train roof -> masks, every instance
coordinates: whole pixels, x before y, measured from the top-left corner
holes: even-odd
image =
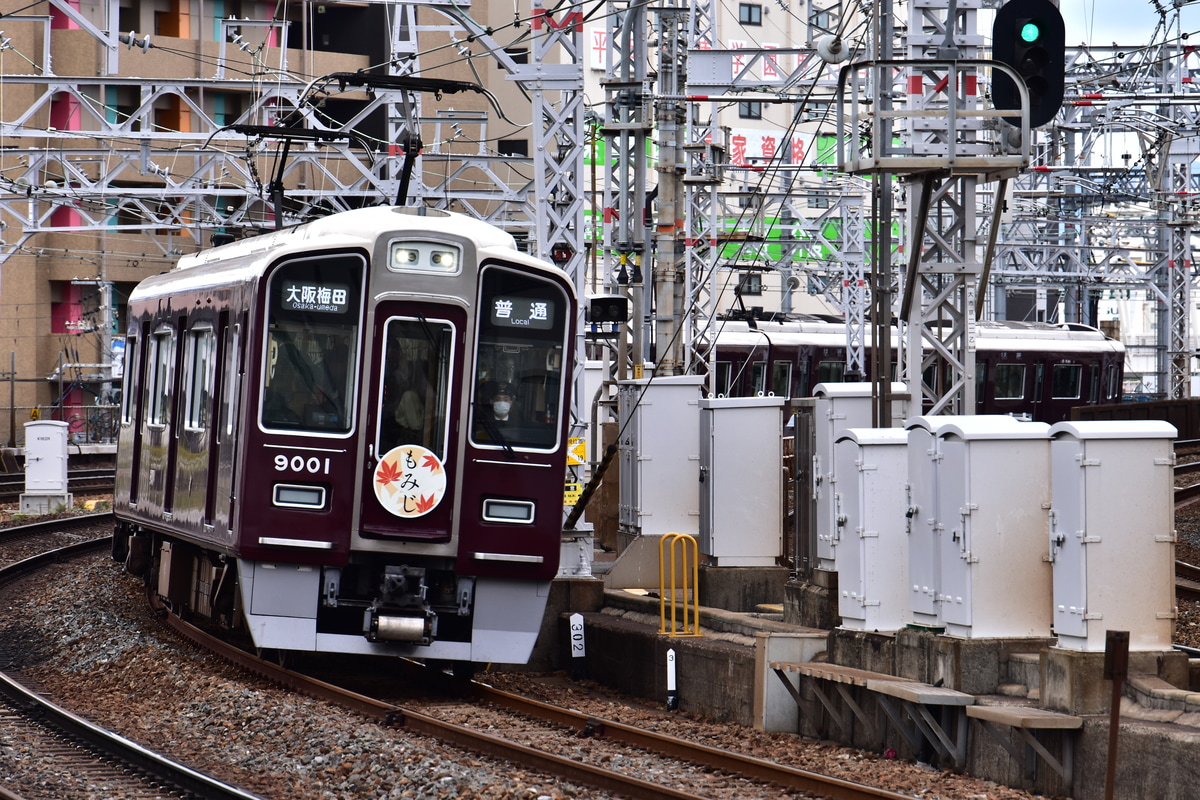
[[[341,212],[298,225],[243,239],[182,257],[172,270],[146,279],[134,291],[134,298],[255,279],[280,257],[314,248],[360,248],[374,254],[380,234],[400,234],[409,231],[464,237],[472,241],[481,257],[495,256],[539,267],[566,279],[565,273],[556,266],[519,251],[513,236],[489,223],[458,213],[420,207],[377,206]]]
[[[1061,352],[1085,352],[1108,351],[1122,354],[1125,348],[1121,342],[1111,339],[1097,329],[1076,323],[1054,324],[1008,320],[992,321],[979,321],[976,326],[976,347],[983,350],[1018,351],[1048,347]],[[806,344],[812,346],[846,346],[845,322],[833,318],[812,316],[770,321],[717,320],[718,342],[728,346],[753,346]]]

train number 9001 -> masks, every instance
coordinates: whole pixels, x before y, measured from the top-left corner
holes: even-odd
[[[283,471],[306,472],[310,474],[330,474],[330,459],[327,457],[323,459],[313,456],[306,458],[300,455],[289,457],[283,454],[274,456],[274,466],[277,471]]]

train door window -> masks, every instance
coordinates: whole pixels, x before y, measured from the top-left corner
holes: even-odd
[[[1044,398],[1044,365],[1039,363],[1034,366],[1034,386],[1032,394],[1033,402],[1042,402]]]
[[[240,390],[241,376],[239,367],[241,347],[241,327],[238,323],[227,328],[225,332],[226,341],[224,363],[222,367],[224,375],[224,390],[221,402],[221,421],[222,441],[234,438],[237,403]]]
[[[148,364],[150,371],[146,384],[147,423],[153,426],[162,426],[166,424],[170,411],[170,403],[174,381],[175,349],[175,337],[172,329],[156,333],[152,338]]]
[[[185,347],[186,369],[185,426],[187,430],[202,431],[208,429],[212,385],[214,370],[212,361],[214,354],[214,335],[212,329],[196,329],[188,332]]]
[[[752,366],[751,380],[752,382],[751,391],[751,395],[756,397],[765,395],[766,381],[766,368],[767,366],[765,362],[754,362]]]
[[[380,382],[383,392],[376,447],[379,454],[385,454],[397,446],[415,444],[425,447],[444,461],[447,456],[446,451],[455,330],[450,322],[425,318],[393,318],[388,321],[384,333],[383,356],[384,373]]]
[[[790,397],[791,385],[791,363],[787,361],[775,361],[773,366],[772,377],[772,393],[778,397]]]
[[[1119,370],[1115,364],[1110,364],[1105,367],[1105,399],[1110,400],[1118,396],[1119,389]]]
[[[1008,364],[1002,363],[996,365],[993,387],[995,400],[1018,400],[1024,398],[1025,386],[1025,364]]]
[[[929,363],[922,371],[922,384],[931,392],[936,392],[937,379],[938,373],[938,365],[935,363]]]
[[[794,396],[799,397],[806,397],[810,395],[808,367],[808,361],[806,357],[797,364],[796,392]]]
[[[558,445],[564,386],[563,363],[568,314],[574,309],[563,289],[553,283],[535,276],[492,265],[484,268],[480,291],[478,335],[476,346],[471,435],[473,443],[486,446],[555,449]]]
[[[732,366],[731,362],[725,361],[718,361],[716,364],[716,393],[718,397],[727,397],[731,396],[731,388]]]
[[[263,355],[261,421],[264,428],[331,434],[347,434],[353,426],[359,331],[361,322],[364,261],[360,256],[346,255],[301,258],[281,264],[272,274],[269,282],[267,332]]]
[[[1082,366],[1077,364],[1054,364],[1052,372],[1052,381],[1051,398],[1056,399],[1078,399],[1080,396],[1082,376]]]
[[[124,380],[124,388],[122,394],[122,405],[121,416],[122,424],[129,424],[133,422],[136,406],[135,398],[139,389],[138,380],[139,376],[138,371],[141,359],[138,336],[132,335],[126,338],[125,354],[126,358]]]
[[[817,383],[835,383],[844,381],[845,365],[844,361],[839,360],[837,361],[819,361],[818,366]]]
[[[1090,376],[1088,398],[1089,403],[1094,404],[1098,402],[1100,386],[1100,372],[1099,368],[1094,367],[1089,370]]]

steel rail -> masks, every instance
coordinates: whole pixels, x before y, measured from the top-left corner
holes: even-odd
[[[164,623],[198,646],[209,649],[249,672],[303,694],[325,700],[390,725],[397,725],[460,747],[524,765],[578,783],[635,798],[696,798],[695,794],[613,772],[539,750],[356,693],[270,663],[214,637],[171,614],[151,596],[151,600]],[[842,780],[699,744],[688,743],[667,736],[525,698],[475,682],[469,685],[472,693],[482,699],[576,731],[604,737],[657,754],[723,770],[734,775],[840,800],[912,800],[912,796]]]
[[[90,751],[128,766],[184,794],[190,794],[213,800],[264,800],[258,796],[224,783],[171,760],[145,747],[94,724],[66,710],[22,686],[18,681],[0,670],[0,693],[6,696],[29,717],[38,717],[38,722],[80,743]],[[111,537],[105,537],[77,543],[45,552],[0,569],[0,584],[10,583],[50,565],[111,546]],[[42,527],[49,523],[35,523],[32,527]],[[60,523],[68,520],[55,520]]]

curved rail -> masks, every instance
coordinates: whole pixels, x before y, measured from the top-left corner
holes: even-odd
[[[490,755],[577,783],[635,798],[695,798],[695,794],[628,776],[552,754],[353,692],[267,662],[209,635],[171,614],[154,600],[155,609],[166,624],[197,645],[209,649],[242,668],[292,690],[336,704],[387,724],[397,725],[462,748]],[[912,800],[911,796],[859,784],[681,740],[532,700],[475,682],[470,689],[478,698],[593,736],[601,736],[665,756],[721,769],[752,780],[772,782],[795,790],[815,793],[837,800]]]
[[[6,673],[0,671],[0,693],[6,696],[29,717],[36,717],[39,723],[72,739],[99,756],[124,764],[184,794],[190,794],[215,800],[263,800],[258,796],[226,784],[175,762],[138,744],[97,726],[52,703],[36,693],[28,690]],[[10,583],[51,564],[111,547],[111,538],[97,538],[48,551],[0,569],[0,583]],[[50,523],[37,523],[23,528],[44,526]],[[85,517],[92,522],[103,514]]]

